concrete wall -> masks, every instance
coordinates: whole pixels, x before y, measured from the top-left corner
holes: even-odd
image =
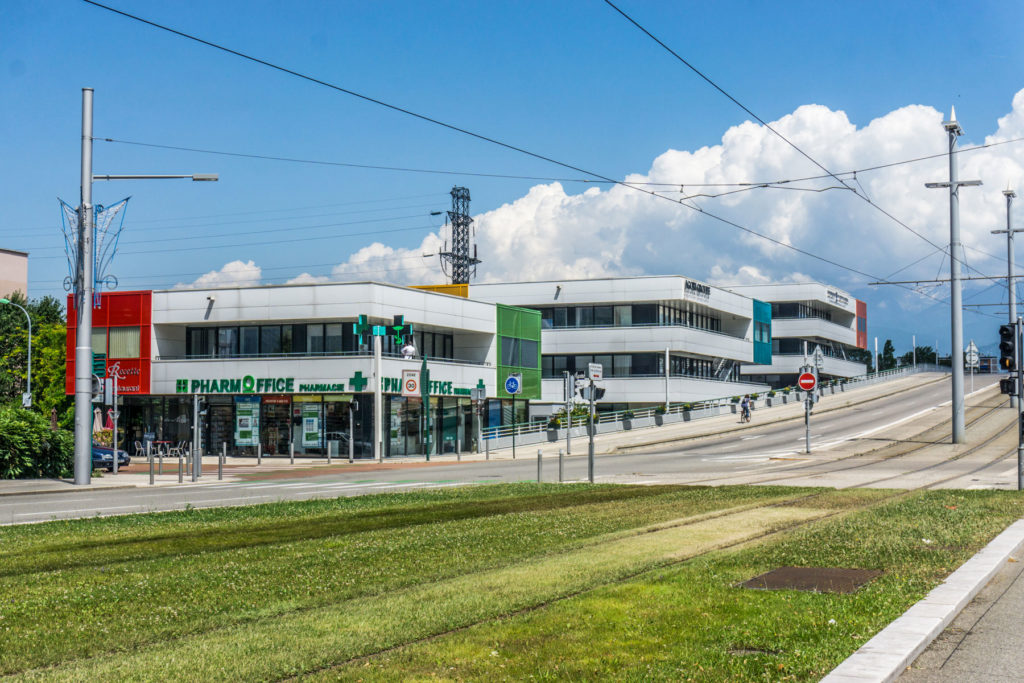
[[[16,292],[20,292],[28,298],[28,253],[11,250],[0,249],[0,297],[8,297]]]

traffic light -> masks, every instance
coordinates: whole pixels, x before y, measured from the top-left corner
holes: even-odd
[[[999,345],[1000,355],[999,365],[1001,369],[1012,371],[1016,369],[1015,355],[1016,335],[1015,325],[1011,324],[1005,324],[1000,326],[999,331],[1000,341]]]
[[[1009,377],[1011,378],[1004,378],[999,381],[1000,390],[1001,394],[1008,395],[1016,395],[1015,386],[1016,383],[1015,378]]]

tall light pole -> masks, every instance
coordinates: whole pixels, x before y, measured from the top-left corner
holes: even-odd
[[[959,181],[956,153],[957,138],[963,134],[963,130],[956,119],[955,108],[951,108],[950,120],[942,122],[948,136],[949,182],[926,183],[927,188],[949,188],[950,235],[951,331],[952,408],[952,443],[963,443],[965,439],[964,406],[964,385],[962,307],[961,262],[962,246],[960,240],[959,217],[959,187],[964,186],[981,186],[981,180]]]
[[[990,234],[1007,234],[1007,279],[1009,310],[1009,324],[1016,324],[1016,307],[1014,277],[1014,233],[1024,232],[1024,229],[1011,229],[1011,211],[1012,201],[1016,196],[1015,191],[1009,188],[1002,193],[1006,198],[1006,230],[993,230]],[[1018,398],[1014,395],[1010,395],[1010,406],[1015,408],[1018,404]]]
[[[96,180],[157,179],[190,179],[194,181],[217,181],[217,174],[170,175],[92,175],[93,88],[82,88],[81,190],[78,214],[78,228],[75,289],[76,293],[75,410],[74,485],[88,485],[91,481],[92,458],[91,454],[92,428],[91,402],[92,398],[92,320],[95,254],[94,233],[94,209],[92,201],[92,183]]]
[[[6,298],[0,298],[0,304],[6,304],[14,306],[20,309],[26,317],[28,328],[27,357],[27,378],[26,391],[23,395],[22,400],[22,404],[25,409],[31,407],[31,351],[32,325],[30,316],[27,310],[23,307]]]

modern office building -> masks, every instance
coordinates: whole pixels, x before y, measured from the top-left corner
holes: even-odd
[[[14,250],[0,248],[0,297],[8,297],[16,292],[20,292],[27,297],[28,293],[28,253]]]
[[[740,371],[743,377],[751,381],[764,382],[774,387],[794,385],[799,368],[807,357],[813,363],[816,350],[820,349],[820,378],[825,379],[846,378],[865,374],[867,370],[865,363],[852,360],[850,356],[853,349],[867,349],[867,304],[835,287],[815,282],[794,284],[776,284],[730,287],[732,291],[770,303],[772,323],[772,352],[770,365],[744,364]]]
[[[475,450],[479,427],[511,422],[513,398],[503,390],[508,374],[522,375],[522,393],[515,396],[515,413],[525,416],[529,399],[540,398],[540,313],[433,291],[369,282],[151,291],[105,292],[93,314],[94,367],[109,376],[118,374],[125,443],[190,441],[198,396],[202,397],[200,429],[206,451],[219,451],[225,443],[230,454],[252,454],[260,444],[265,455],[300,454],[347,454],[350,437],[357,457],[369,457],[374,451],[375,384],[381,388],[383,451],[386,457],[423,454],[428,434],[431,454]],[[425,353],[429,372],[429,426],[425,426],[422,394],[403,395],[403,370],[421,370]],[[74,393],[75,311],[73,297],[69,297],[66,392]],[[471,392],[482,387],[487,399],[479,412],[472,409]],[[380,336],[382,349],[379,372],[373,350],[374,336]],[[408,348],[408,331],[411,324],[414,350]]]
[[[671,402],[690,402],[763,391],[768,388],[739,374],[741,364],[771,364],[771,310],[768,304],[682,276],[654,276],[471,285],[470,295],[475,299],[539,310],[542,324],[542,394],[540,404],[534,404],[535,415],[559,409],[564,403],[564,373],[586,373],[589,362],[602,364],[606,392],[598,408],[605,410],[646,407]]]

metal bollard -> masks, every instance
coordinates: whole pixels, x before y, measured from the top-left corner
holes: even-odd
[[[227,448],[227,443],[223,441],[222,452],[221,456],[218,461],[218,480],[223,480],[223,465],[226,460]]]
[[[558,478],[559,483],[562,483],[564,479],[564,451],[559,448],[558,473],[559,471]]]
[[[541,484],[542,478],[542,450],[538,448],[537,455],[537,482]]]
[[[159,466],[158,470],[158,474],[163,475],[163,450],[158,447],[157,450],[157,455]],[[150,446],[152,442],[148,442]]]
[[[147,442],[147,446],[146,450],[147,454],[147,458],[149,463],[149,484],[154,486],[154,464],[151,445],[151,442]]]
[[[461,462],[461,447],[460,441],[456,438],[455,444],[455,448],[456,452],[457,462]]]
[[[486,439],[484,440],[485,446],[485,459],[488,460],[490,459],[490,439]]]
[[[290,463],[294,465],[294,443],[293,441],[289,443],[290,449]]]
[[[179,449],[178,456],[178,482],[183,483],[184,468],[183,459],[183,454]]]
[[[261,442],[257,444],[257,465],[261,465],[262,461],[262,444]]]
[[[332,461],[332,457],[331,442],[327,440],[327,465],[331,465]]]

